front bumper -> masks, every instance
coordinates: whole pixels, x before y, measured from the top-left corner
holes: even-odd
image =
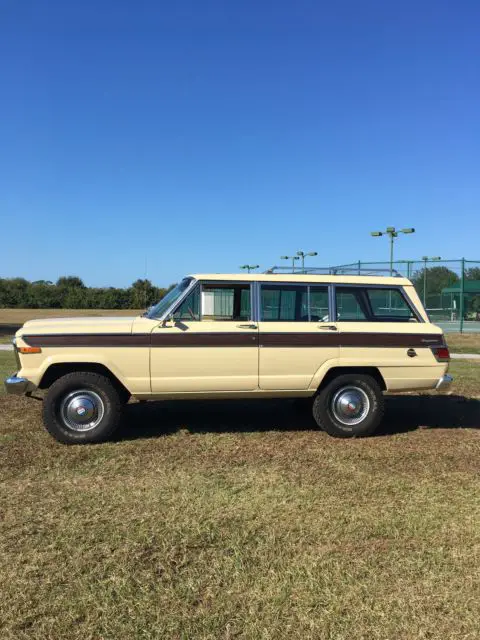
[[[17,377],[15,374],[4,380],[5,389],[8,394],[17,395],[23,395],[28,394],[34,391],[36,387],[32,382],[25,378]]]
[[[447,374],[444,374],[439,380],[436,386],[436,390],[443,390],[447,388],[451,385],[453,381],[453,377]]]

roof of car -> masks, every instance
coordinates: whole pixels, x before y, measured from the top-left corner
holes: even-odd
[[[399,286],[409,285],[412,283],[407,279],[402,277],[355,275],[330,275],[279,273],[268,274],[260,273],[221,274],[217,273],[213,274],[192,274],[189,276],[198,280],[221,281],[229,281],[248,282],[252,281],[269,282],[281,282],[296,283],[300,282],[313,283],[325,283],[362,284],[392,285]]]

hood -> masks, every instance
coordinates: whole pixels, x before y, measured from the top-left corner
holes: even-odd
[[[132,327],[135,317],[117,316],[113,317],[87,316],[62,318],[52,318],[27,321],[17,333],[17,336],[26,335],[55,334],[84,334],[88,333],[97,334],[113,333],[128,334],[132,332]]]

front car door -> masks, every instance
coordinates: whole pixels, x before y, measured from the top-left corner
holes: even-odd
[[[329,306],[329,286],[325,284],[299,284],[263,282],[258,284],[259,288],[260,311],[259,336],[259,385],[262,390],[308,390],[313,379],[322,367],[329,368],[329,362],[336,361],[339,351],[336,322],[331,321]]]
[[[252,282],[198,282],[173,311],[173,318],[159,324],[153,329],[151,337],[151,386],[153,394],[174,393],[237,392],[253,391],[258,388],[258,325],[253,321]]]

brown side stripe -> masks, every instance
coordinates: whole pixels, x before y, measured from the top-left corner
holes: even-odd
[[[52,334],[50,335],[25,335],[21,337],[28,345],[38,347],[85,347],[92,346],[105,347],[150,346],[150,334],[139,334],[135,335],[129,334]]]
[[[423,347],[440,346],[444,344],[443,336],[424,334],[350,333],[330,333],[291,333],[262,333],[260,337],[260,347],[313,347],[317,346],[362,347]]]
[[[24,335],[23,339],[29,346],[42,347],[148,347],[179,347],[183,346],[200,347],[230,347],[234,346],[289,347],[433,347],[444,345],[444,336],[433,334],[359,333],[264,333],[250,332],[240,333],[236,332],[202,333],[169,333],[165,329],[165,333],[141,334],[62,334],[40,335]]]

